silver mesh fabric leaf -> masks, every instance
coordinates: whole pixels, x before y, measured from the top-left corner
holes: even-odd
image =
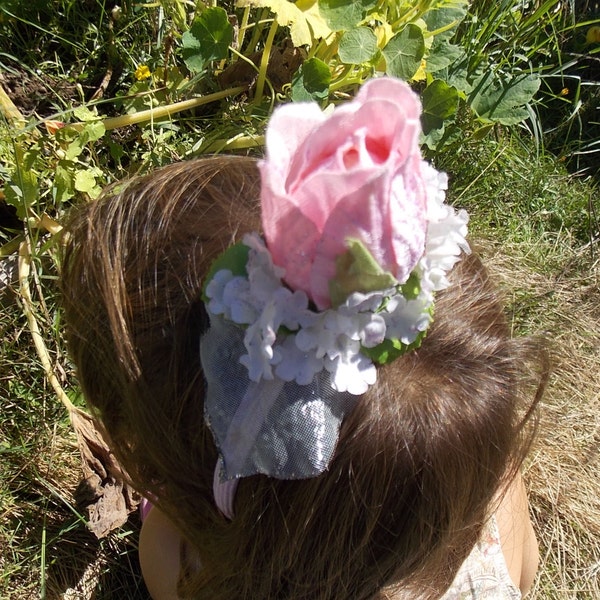
[[[324,369],[307,386],[277,379],[254,382],[248,378],[248,370],[238,360],[246,351],[244,344],[244,329],[220,316],[211,315],[211,326],[200,342],[201,359],[207,386],[205,401],[205,419],[211,430],[221,458],[222,469],[219,477],[223,481],[261,473],[279,479],[300,479],[314,477],[326,470],[334,452],[342,419],[353,409],[358,397],[347,393],[338,393],[331,387],[328,372]]]

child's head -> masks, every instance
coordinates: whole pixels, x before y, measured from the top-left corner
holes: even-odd
[[[434,318],[421,347],[377,368],[377,382],[362,395],[343,422],[334,457],[324,473],[309,479],[281,480],[259,474],[241,479],[234,502],[235,516],[230,522],[215,507],[212,479],[219,454],[203,415],[206,387],[199,351],[200,340],[210,325],[202,289],[213,260],[246,233],[260,230],[260,176],[254,159],[224,156],[179,163],[111,189],[101,198],[77,211],[70,225],[62,281],[69,344],[85,396],[102,421],[116,453],[138,490],[156,496],[157,502],[199,553],[202,571],[181,582],[199,598],[367,599],[392,583],[412,597],[436,597],[443,591],[476,541],[498,490],[507,483],[523,459],[530,437],[524,428],[545,370],[543,350],[530,340],[512,340],[498,295],[477,255],[466,256],[450,271],[450,286],[436,294]]]

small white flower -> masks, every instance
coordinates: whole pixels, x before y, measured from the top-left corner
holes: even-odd
[[[348,353],[342,356],[341,354],[334,359],[326,359],[324,367],[331,373],[331,383],[333,388],[339,392],[347,392],[354,395],[359,395],[363,394],[368,390],[369,386],[376,382],[376,368],[372,361],[359,352],[354,354]]]
[[[264,303],[268,302],[276,291],[281,288],[281,280],[285,274],[285,270],[274,265],[270,254],[263,242],[257,234],[247,234],[244,238],[244,243],[250,247],[246,268],[252,296],[259,302]]]
[[[225,285],[223,295],[223,302],[228,308],[224,316],[230,320],[238,324],[251,324],[256,320],[260,312],[252,302],[252,298],[249,292],[249,283],[247,279],[238,276],[233,278]]]
[[[295,342],[299,349],[304,352],[314,351],[317,358],[322,359],[327,353],[329,349],[335,345],[335,341],[339,333],[337,329],[330,327],[335,324],[336,320],[332,318],[328,311],[318,315],[309,326],[303,327],[296,333]],[[327,326],[328,321],[330,326]]]
[[[300,291],[293,292],[284,287],[281,287],[273,293],[273,299],[277,305],[281,323],[285,327],[293,331],[299,329],[303,323],[308,323],[310,318],[315,315],[308,307],[308,297],[304,292]]]
[[[367,319],[360,331],[360,340],[362,345],[366,348],[374,348],[383,342],[386,336],[387,325],[383,317],[379,314],[368,314],[360,316]]]
[[[419,333],[427,329],[431,321],[431,316],[428,310],[431,304],[428,297],[425,293],[421,293],[416,299],[408,300],[399,295],[391,299],[386,308],[387,310],[381,313],[386,322],[386,337],[389,339],[398,339],[404,344],[409,344],[415,341]]]
[[[376,312],[382,304],[385,297],[394,294],[396,290],[392,289],[385,291],[378,291],[366,293],[356,292],[349,295],[344,304],[339,307],[338,311],[343,314],[353,314],[361,312]]]
[[[425,251],[417,266],[417,271],[420,278],[421,289],[432,292],[444,289],[449,285],[447,274],[459,259],[461,252],[469,253],[470,249],[466,239],[467,232],[468,214],[463,210],[457,211],[445,203],[445,191],[447,187],[447,175],[436,171],[431,165],[423,163],[427,192],[427,214],[428,224]]]
[[[275,368],[275,374],[285,381],[294,381],[299,385],[309,385],[317,374],[323,370],[323,360],[317,358],[314,352],[304,352],[299,349],[293,335],[288,335],[282,342],[275,347],[280,353],[281,359]]]
[[[222,314],[229,314],[229,307],[223,300],[225,285],[233,279],[233,273],[226,268],[215,273],[211,280],[208,283],[205,290],[206,295],[209,299],[208,310],[215,315]]]
[[[280,325],[277,315],[275,303],[269,303],[263,310],[260,316],[246,331],[243,342],[248,353],[240,357],[240,362],[249,370],[249,378],[257,383],[262,378],[272,380],[273,376],[271,365],[281,359],[274,354],[273,346],[277,337],[277,331]]]

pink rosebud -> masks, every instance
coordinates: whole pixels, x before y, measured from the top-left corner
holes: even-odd
[[[362,87],[353,101],[338,107],[327,117],[316,104],[294,103],[283,105],[274,112],[266,133],[266,158],[260,164],[262,179],[262,220],[265,238],[275,264],[285,269],[285,281],[294,290],[303,290],[321,310],[331,306],[329,283],[336,275],[336,258],[346,252],[348,239],[360,240],[384,271],[391,273],[400,283],[405,282],[423,254],[425,242],[427,194],[418,144],[420,104],[415,94],[403,82],[390,78],[370,80]]]

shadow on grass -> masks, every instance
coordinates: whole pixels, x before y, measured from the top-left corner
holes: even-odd
[[[42,597],[50,600],[151,600],[143,581],[138,559],[137,542],[140,524],[138,516],[132,516],[127,524],[104,539],[98,540],[76,516],[66,514],[61,521],[56,514],[52,520],[32,533],[36,540],[31,540],[32,544],[37,543],[41,547],[45,538],[45,558],[47,566],[42,578]]]

